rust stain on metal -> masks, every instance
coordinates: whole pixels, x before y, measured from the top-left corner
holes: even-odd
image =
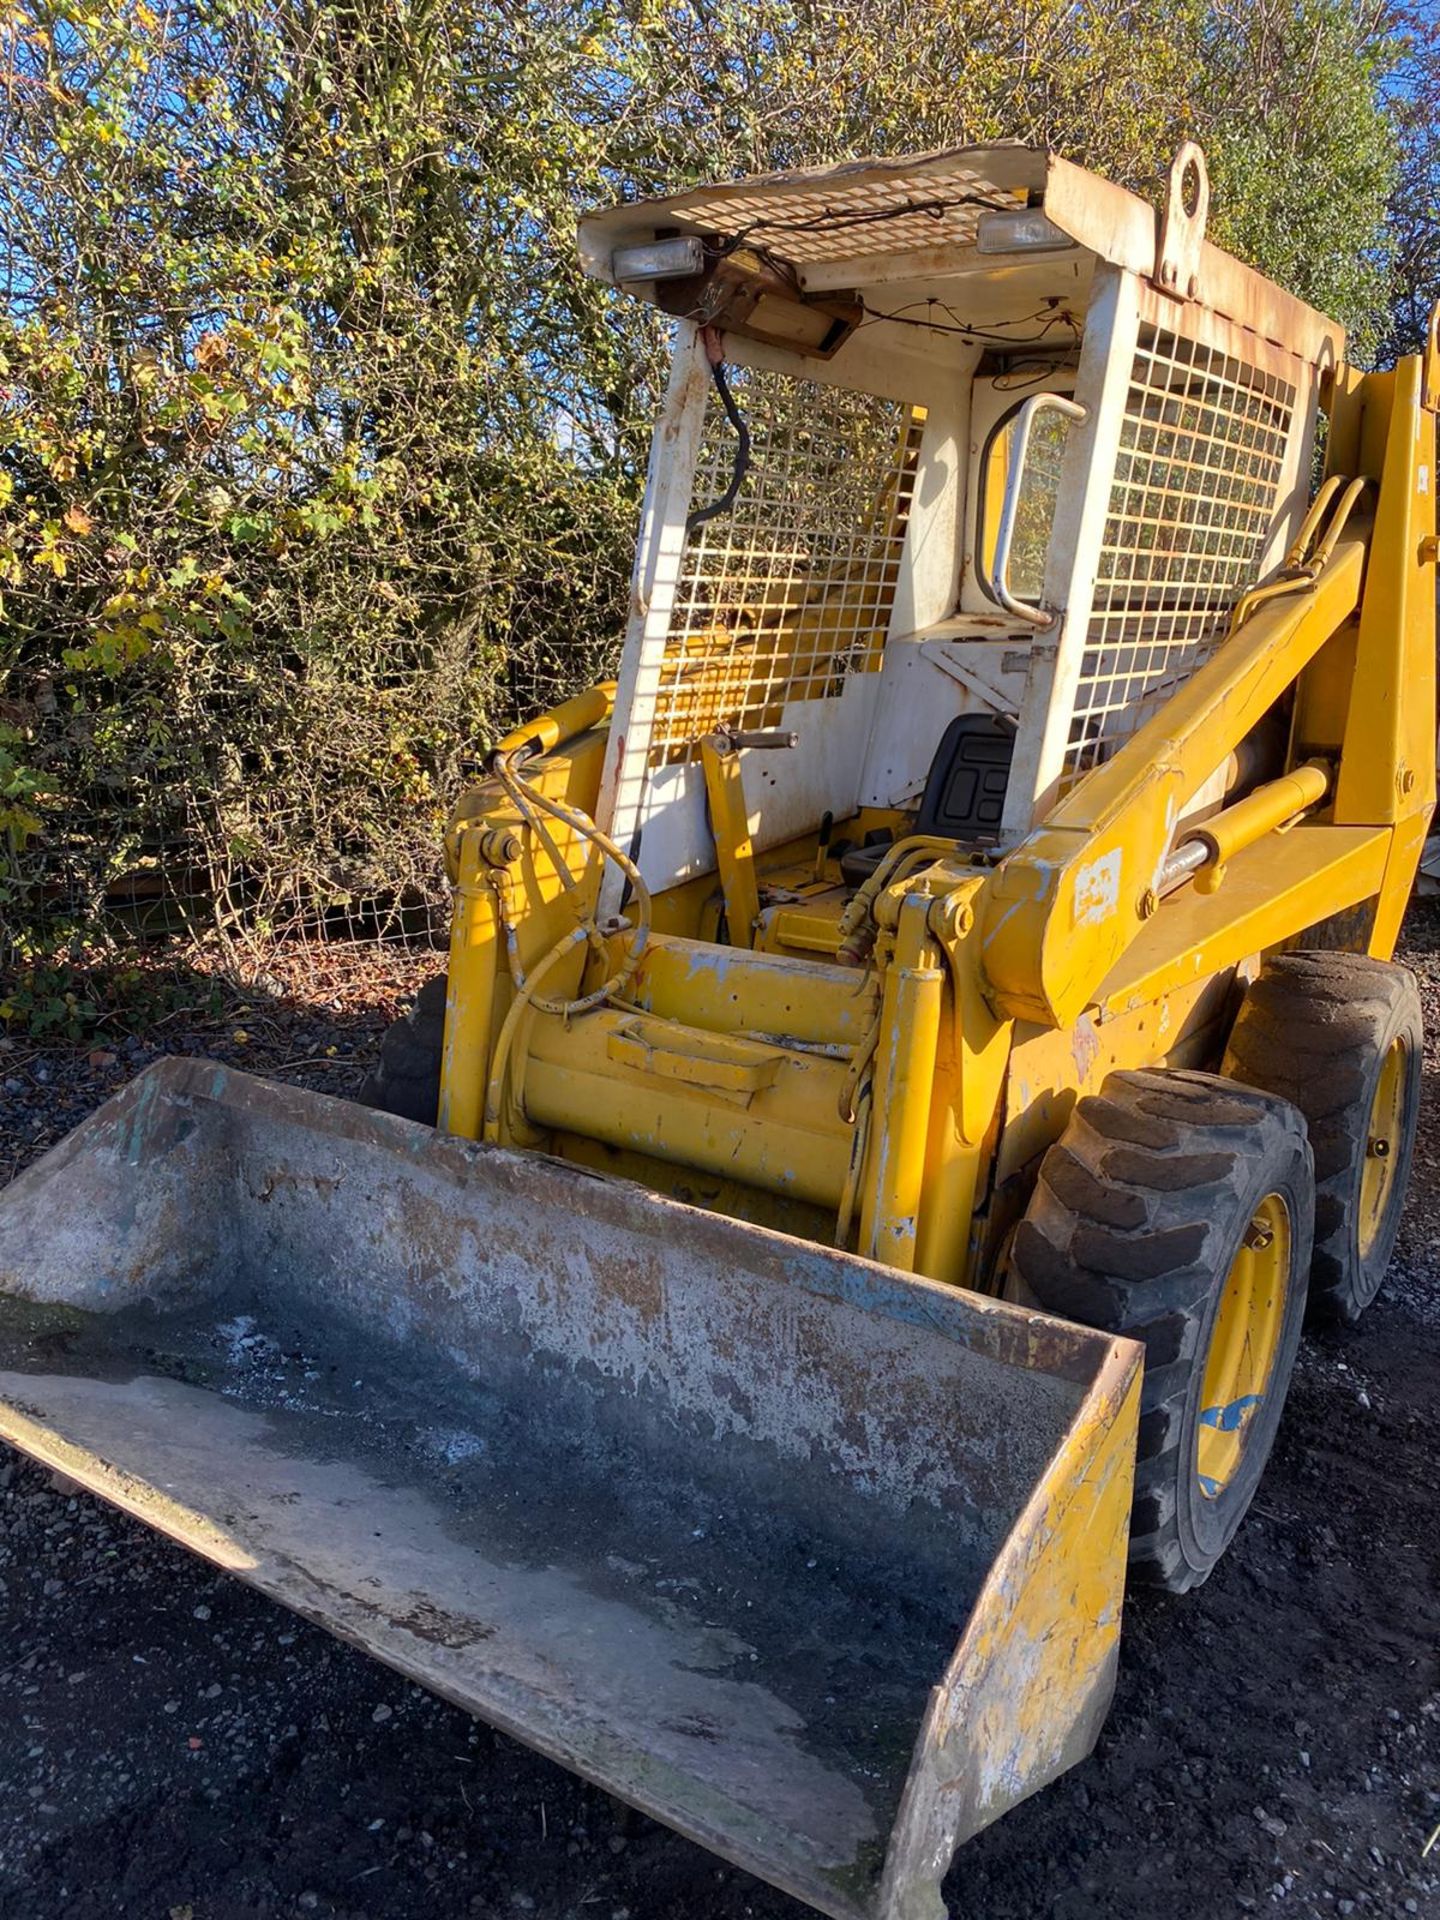
[[[0,1196],[0,1434],[316,1622],[839,1920],[939,1920],[938,1884],[954,1844],[1088,1748],[1112,1680],[1119,1593],[1099,1592],[1088,1569],[1124,1564],[1093,1549],[1128,1499],[1135,1350],[1107,1338],[674,1202],[573,1165],[462,1142],[376,1113],[191,1062],[154,1068]]]

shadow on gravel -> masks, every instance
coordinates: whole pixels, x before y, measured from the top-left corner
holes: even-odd
[[[74,970],[40,990],[0,982],[0,1004],[16,1009],[14,1019],[0,1025],[0,1187],[150,1063],[168,1054],[199,1055],[343,1097],[356,1092],[386,1026],[405,1009],[424,980],[444,968],[444,953],[396,946],[297,943],[267,951],[264,968],[242,984],[206,954],[153,952],[134,961]]]

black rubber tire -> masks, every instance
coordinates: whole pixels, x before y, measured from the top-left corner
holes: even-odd
[[[1353,1324],[1376,1296],[1390,1261],[1401,1219],[1418,1124],[1423,1066],[1423,1028],[1420,995],[1409,970],[1363,955],[1328,950],[1280,954],[1267,960],[1241,1003],[1222,1070],[1235,1080],[1292,1101],[1306,1117],[1315,1165],[1316,1199],[1314,1246],[1309,1295],[1312,1318]],[[1372,1109],[1389,1049],[1399,1040],[1407,1045],[1399,1139],[1390,1143],[1393,1173],[1386,1210],[1367,1248],[1360,1245],[1361,1199]]]
[[[1304,1121],[1293,1105],[1201,1072],[1151,1070],[1111,1073],[1097,1096],[1081,1097],[1060,1140],[1045,1155],[1030,1206],[1017,1229],[1011,1257],[1022,1295],[1061,1317],[1142,1341],[1146,1350],[1129,1555],[1131,1579],[1180,1593],[1204,1581],[1233,1536],[1252,1498],[1277,1430],[1301,1332],[1311,1245],[1313,1178]],[[1227,1275],[1263,1200],[1278,1191],[1290,1215],[1290,1252],[1280,1330],[1267,1391],[1249,1423],[1235,1476],[1214,1498],[1202,1494],[1195,1462],[1205,1368]]]
[[[443,973],[424,983],[409,1012],[390,1026],[383,1036],[375,1067],[366,1078],[358,1095],[359,1103],[434,1127],[438,1114],[447,977]]]

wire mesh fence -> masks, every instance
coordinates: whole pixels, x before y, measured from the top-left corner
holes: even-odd
[[[459,648],[440,642],[422,657],[370,656],[362,645],[305,656],[298,650],[195,649],[118,683],[40,680],[9,706],[24,730],[35,790],[6,859],[0,965],[84,940],[121,943],[178,934],[211,935],[254,948],[283,939],[395,935],[425,938],[436,928],[445,893],[439,853],[446,804],[471,768],[477,739],[465,739],[466,721],[483,728],[483,692]]]
[[[196,609],[205,581],[165,589],[157,609],[100,614],[84,580],[34,606],[16,598],[16,617],[0,640],[0,1027],[34,1028],[36,997],[52,1002],[58,973],[120,962],[166,941],[218,943],[239,978],[274,971],[277,947],[394,940],[426,947],[444,938],[449,902],[441,845],[450,807],[481,768],[485,747],[514,720],[603,677],[618,647],[626,556],[623,502],[612,524],[572,517],[570,541],[596,550],[589,591],[576,592],[560,559],[526,572],[492,549],[469,560],[478,613],[448,579],[417,582],[414,554],[392,550],[359,556],[352,541],[344,590],[319,573],[281,575],[272,554],[227,566],[226,593],[245,596],[245,619],[231,618],[226,600]]]
[[[506,686],[493,653],[457,623],[426,642],[380,634],[166,648],[120,677],[88,673],[11,675],[0,714],[23,739],[28,788],[22,802],[0,798],[0,1033],[89,1032],[120,976],[173,963],[177,950],[209,949],[206,972],[218,964],[235,981],[293,980],[301,956],[319,992],[338,946],[397,945],[419,953],[444,945],[451,901],[443,863],[443,829],[456,798],[481,771],[485,748],[524,702],[531,711],[602,675],[609,656],[579,635],[556,661],[516,657]]]

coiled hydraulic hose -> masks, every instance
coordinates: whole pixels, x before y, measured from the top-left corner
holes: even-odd
[[[500,1140],[501,1122],[509,1063],[521,1021],[534,1006],[542,1008],[554,1004],[537,998],[535,989],[546,976],[573,948],[587,939],[587,928],[576,925],[539,961],[527,980],[516,991],[498,1036],[485,1095],[482,1138],[491,1143]]]
[[[586,995],[569,999],[552,999],[535,994],[536,975],[529,980],[529,1001],[537,1010],[567,1018],[591,1010],[623,991],[635,974],[650,936],[652,908],[650,892],[635,863],[588,815],[546,795],[522,778],[512,754],[500,753],[492,758],[490,771],[542,843],[562,884],[570,892],[577,892],[577,884],[561,852],[536,811],[558,819],[617,866],[631,885],[635,910],[635,926],[618,969],[601,985]],[[517,993],[526,991],[527,984],[511,934],[512,925],[506,904],[501,909],[507,932],[507,956]],[[574,931],[598,953],[606,951],[604,939],[592,916],[588,914]],[[567,933],[565,948],[575,943]]]
[[[585,1013],[622,994],[635,975],[649,938],[652,912],[651,894],[635,863],[587,814],[543,793],[522,776],[523,750],[495,752],[489,765],[492,774],[544,848],[564,889],[574,895],[579,887],[542,815],[561,821],[618,867],[632,886],[636,923],[618,966],[594,991],[562,999],[540,994],[541,983],[573,949],[585,943],[600,956],[609,951],[592,913],[586,912],[526,975],[520,957],[507,880],[502,873],[496,876],[497,911],[505,937],[506,958],[515,992],[498,1037],[486,1090],[482,1137],[488,1141],[499,1140],[508,1072],[520,1027],[527,1013],[535,1010],[567,1019]]]
[[[868,963],[875,942],[876,932],[873,916],[876,901],[885,889],[906,879],[925,865],[956,852],[956,841],[935,836],[915,835],[896,842],[887,850],[874,871],[847,903],[839,924],[838,963],[849,966],[862,966]]]

